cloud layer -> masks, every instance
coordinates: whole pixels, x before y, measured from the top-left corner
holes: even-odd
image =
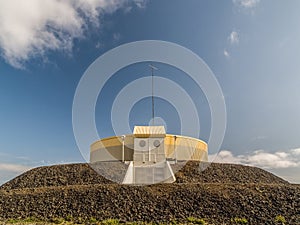
[[[257,6],[259,4],[260,0],[233,0],[233,3],[238,6],[245,8],[253,8]]]
[[[223,53],[226,58],[230,58],[230,56],[229,52],[225,49],[224,49]]]
[[[239,42],[239,35],[236,31],[232,31],[229,36],[228,38],[231,44],[238,44]]]
[[[238,45],[240,40],[239,37],[239,33],[237,31],[233,31],[229,34],[228,39],[228,40],[231,46],[230,47],[234,45]],[[229,57],[231,56],[228,49],[224,49],[223,51],[223,55],[227,58],[231,58]]]
[[[0,0],[0,46],[2,57],[10,64],[15,67],[20,68],[23,66],[23,62],[28,60],[32,57],[39,55],[42,56],[46,51],[53,50],[60,50],[71,51],[74,39],[83,37],[83,33],[87,23],[91,23],[96,26],[99,26],[99,15],[105,13],[112,13],[122,7],[128,7],[128,1],[124,0],[67,0],[63,1],[57,0],[28,0],[24,1],[12,0],[8,1],[4,0]],[[133,0],[129,3],[134,4],[138,7],[144,7],[144,0]]]
[[[12,163],[0,163],[0,185],[1,185],[14,177],[15,177],[20,174],[24,172],[29,170],[32,167],[25,166],[20,164]]]
[[[25,171],[31,168],[32,167],[28,167],[23,165],[18,164],[4,163],[0,163],[0,171],[12,172],[16,173],[20,173]]]
[[[210,155],[210,160],[214,160],[212,161],[216,162],[231,163],[251,165],[267,169],[288,168],[300,167],[300,148],[294,149],[287,151],[279,151],[272,153],[261,150],[254,151],[252,154],[246,155],[239,155],[235,156],[231,151],[224,150],[220,151],[218,155]]]

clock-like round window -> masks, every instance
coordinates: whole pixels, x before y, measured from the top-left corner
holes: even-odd
[[[153,143],[154,147],[159,147],[160,145],[160,141],[159,140],[155,140]]]
[[[140,148],[141,147],[145,147],[146,145],[146,141],[145,140],[141,140],[139,143]]]

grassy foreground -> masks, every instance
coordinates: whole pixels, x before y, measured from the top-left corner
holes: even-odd
[[[117,219],[110,219],[99,221],[95,218],[91,218],[87,220],[83,220],[82,218],[78,218],[74,219],[71,217],[65,218],[67,219],[61,218],[55,218],[50,221],[45,222],[34,218],[20,219],[11,219],[3,221],[0,221],[0,225],[8,225],[12,224],[17,225],[56,225],[54,224],[71,225],[83,224],[92,225],[117,225],[121,224],[130,225],[179,225],[188,224],[213,225],[217,225],[215,224],[209,223],[204,219],[200,218],[190,217],[186,218],[186,222],[178,222],[176,221],[156,223],[146,222],[123,222]],[[217,224],[219,225],[249,224],[246,218],[238,218],[236,217],[231,219],[232,220],[228,223]],[[286,221],[284,217],[279,215],[274,218],[273,224],[285,225]]]

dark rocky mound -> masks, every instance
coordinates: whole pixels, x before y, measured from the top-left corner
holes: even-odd
[[[66,164],[64,165],[60,165],[46,166],[35,168],[24,173],[10,181],[1,186],[0,189],[10,190],[11,189],[34,188],[40,187],[55,186],[82,185],[80,184],[106,184],[112,182],[99,175],[87,164]]]
[[[284,216],[287,222],[284,224],[300,225],[300,185],[293,185],[263,170],[254,167],[226,164],[213,164],[201,173],[198,162],[190,162],[176,174],[178,183],[168,184],[160,184],[148,186],[131,186],[115,184],[99,175],[86,164],[76,164],[42,167],[31,170],[0,187],[0,219],[33,217],[48,220],[55,218],[67,218],[71,217],[88,221],[91,217],[101,220],[112,218],[128,221],[166,222],[170,221],[187,222],[187,217],[203,218],[211,224],[219,225],[224,224],[237,224],[230,221],[233,217],[246,218],[249,225],[268,224],[275,224],[275,217],[279,215]],[[204,164],[200,164],[200,169],[207,166]]]
[[[139,221],[166,222],[174,220],[181,222],[186,222],[187,217],[204,218],[211,224],[219,225],[224,224],[231,224],[231,219],[236,217],[241,218],[246,218],[249,224],[257,225],[260,224],[276,224],[274,220],[276,216],[280,215],[284,216],[288,224],[296,225],[300,224],[300,186],[290,185],[275,185],[207,184],[164,184],[149,186],[128,186],[111,184],[113,185],[90,185],[28,189],[22,189],[10,191],[0,191],[0,219],[13,218],[22,218],[33,217],[47,220],[53,218],[66,218],[70,217],[88,220],[92,217],[101,220],[111,218],[115,218],[124,221]]]
[[[247,184],[251,183],[264,184],[287,184],[288,182],[278,177],[271,173],[259,168],[255,167],[241,165],[235,164],[230,164],[212,163],[210,164],[201,162],[191,161],[187,163],[186,162],[185,166],[176,173],[176,177],[177,183],[236,183]]]
[[[213,163],[209,165],[201,163],[199,168],[199,162],[190,161],[176,173],[176,183],[239,183],[246,184],[250,183],[273,184],[287,184],[288,182],[264,170],[258,168],[234,164],[227,164]],[[65,165],[59,165],[39,167],[31,170],[21,175],[1,186],[0,189],[10,190],[11,189],[32,188],[52,186],[84,185],[93,184],[108,184],[112,182],[97,173],[87,164],[67,164]],[[113,176],[108,176],[109,171],[113,174],[118,174],[125,171],[124,168],[120,168],[120,163],[116,163],[114,167],[110,165],[106,165],[107,171],[102,170],[101,174],[106,173],[104,177],[112,178]],[[205,170],[201,171],[201,167],[207,167]],[[173,169],[178,170],[178,167]]]

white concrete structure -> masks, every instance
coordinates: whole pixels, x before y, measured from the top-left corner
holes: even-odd
[[[200,140],[193,138],[175,135],[166,134],[165,130],[163,126],[135,126],[133,134],[126,135],[107,138],[94,142],[91,146],[91,152],[90,159],[91,163],[108,162],[121,162],[129,165],[122,183],[127,184],[152,184],[162,182],[168,183],[175,181],[175,177],[171,168],[170,163],[175,163],[178,161],[187,161],[192,160],[203,161],[207,161],[207,144]]]

